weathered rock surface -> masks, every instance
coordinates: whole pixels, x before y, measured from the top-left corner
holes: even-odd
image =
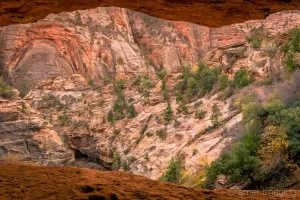
[[[147,199],[151,200],[158,199],[170,200],[185,199],[189,200],[202,199],[234,200],[241,199],[263,200],[266,199],[296,199],[299,192],[298,190],[287,190],[282,193],[277,193],[267,194],[262,192],[254,191],[203,190],[187,188],[173,184],[164,182],[151,180],[141,176],[133,175],[123,172],[108,172],[67,167],[45,167],[25,165],[16,164],[12,163],[8,164],[0,163],[0,189],[0,194],[3,199],[22,199],[27,200],[43,198],[52,199],[97,199],[108,200],[112,199],[117,200]],[[255,194],[250,196],[249,194]]]
[[[199,60],[204,59],[214,66],[221,65],[227,71],[234,71],[234,63],[239,68],[243,65],[253,65],[252,70],[259,70],[256,74],[264,76],[262,72],[264,68],[257,69],[255,63],[251,58],[258,62],[257,57],[265,57],[249,48],[245,42],[252,29],[262,26],[272,35],[277,35],[298,26],[300,22],[299,12],[293,11],[274,14],[263,21],[252,21],[223,27],[219,29],[211,28],[183,22],[172,22],[154,18],[143,14],[120,8],[96,8],[98,9],[67,13],[62,13],[58,15],[50,15],[45,19],[33,24],[17,25],[0,28],[0,63],[1,67],[0,72],[5,75],[5,79],[23,94],[27,93],[36,83],[49,77],[62,76],[69,76],[73,74],[80,74],[87,79],[98,81],[106,79],[131,79],[139,74],[147,74],[154,77],[156,71],[165,68],[171,73],[179,72],[181,66],[197,64]],[[246,57],[243,61],[235,62],[239,59]],[[210,50],[214,51],[206,55]]]
[[[23,0],[1,0],[0,12],[1,16],[0,21],[0,26],[4,26],[17,23],[30,23],[42,19],[52,13],[59,13],[65,11],[72,11],[77,10],[90,9],[102,6],[111,6],[122,7],[137,11],[143,12],[153,16],[170,20],[181,21],[187,21],[213,27],[219,27],[225,25],[241,22],[253,19],[262,19],[273,13],[285,10],[296,10],[300,8],[300,4],[298,0],[254,0],[250,1],[242,0],[228,0],[224,1],[204,0],[154,0],[150,1],[132,0],[119,0],[115,1],[107,0],[92,0],[85,2],[78,0],[66,0],[62,1],[54,0],[33,0],[29,1]]]
[[[211,68],[221,66],[223,73],[233,79],[234,73],[243,67],[260,82],[274,75],[283,69],[282,60],[283,56],[273,37],[282,40],[280,35],[300,24],[300,12],[275,13],[263,21],[249,21],[242,24],[236,24],[216,29],[183,22],[172,22],[153,18],[143,14],[120,8],[98,8],[94,10],[88,10],[49,16],[45,19],[33,24],[8,26],[0,28],[1,73],[5,79],[24,94],[28,93],[24,99],[34,109],[38,111],[62,139],[63,146],[74,150],[76,159],[86,158],[109,168],[114,164],[116,153],[129,164],[131,172],[156,179],[165,171],[171,158],[180,154],[186,157],[186,168],[194,172],[201,164],[199,160],[204,159],[210,162],[215,159],[239,137],[239,131],[242,115],[232,108],[232,103],[236,97],[244,95],[250,90],[263,95],[263,90],[255,85],[245,91],[236,91],[235,95],[226,100],[221,100],[222,93],[216,88],[201,99],[193,99],[187,105],[187,113],[177,112],[179,105],[176,101],[174,88],[183,65],[189,65],[193,70],[200,59],[204,60]],[[114,123],[107,122],[108,113],[114,106],[117,97],[113,84],[117,78],[125,81],[124,97],[127,103],[133,103],[138,114],[132,118],[123,116]],[[162,82],[157,76],[157,72],[164,68],[169,72],[166,78],[174,120],[167,124],[164,118],[167,104],[163,97]],[[263,41],[260,48],[254,48],[247,40],[253,30],[260,27],[272,36],[271,41]],[[210,131],[205,131],[211,124],[212,107],[215,102],[221,110],[221,119],[223,126]],[[144,95],[145,92],[141,86],[132,84],[140,74],[146,83],[155,86],[147,89],[148,97]],[[201,119],[196,118],[196,110],[206,111],[205,117]],[[159,131],[163,133],[163,137],[158,136]]]
[[[59,135],[54,131],[49,123],[41,118],[41,117],[36,111],[32,110],[28,104],[23,100],[16,100],[12,102],[6,100],[0,99],[0,150],[1,160],[11,160],[10,156],[16,156],[16,160],[23,161],[37,162],[43,165],[63,165],[73,160],[73,152],[64,146]]]
[[[230,134],[221,135],[222,129],[216,131],[210,134],[200,135],[198,134],[205,129],[211,124],[209,118],[212,104],[208,102],[218,102],[213,98],[203,99],[203,109],[208,112],[207,117],[202,120],[196,119],[193,113],[187,115],[177,114],[176,119],[180,125],[176,126],[173,122],[168,125],[164,123],[163,114],[167,106],[161,95],[161,91],[152,90],[148,100],[140,95],[137,87],[127,87],[124,92],[127,98],[134,98],[133,102],[136,108],[138,115],[131,119],[120,120],[113,124],[104,121],[107,117],[108,112],[112,109],[116,96],[112,89],[112,85],[103,86],[101,93],[87,85],[86,81],[78,75],[74,75],[70,78],[66,79],[58,77],[44,81],[39,84],[26,96],[26,100],[36,109],[40,111],[48,121],[51,121],[56,131],[60,133],[62,137],[67,138],[66,142],[66,146],[79,151],[78,157],[85,155],[109,168],[112,163],[112,152],[117,151],[124,160],[134,159],[131,163],[133,173],[144,175],[153,178],[158,178],[167,166],[170,159],[175,156],[180,152],[187,156],[187,166],[192,167],[199,157],[207,157],[210,161],[216,159],[228,141],[230,141],[234,135]],[[164,140],[155,135],[157,130],[166,130],[167,138]],[[224,108],[222,110],[224,118],[229,117],[225,112],[229,105],[229,101],[225,104],[219,101],[219,106]],[[233,120],[228,122],[228,128],[237,123],[241,120],[241,115],[237,115]],[[174,99],[171,104],[175,111],[178,106]],[[196,156],[193,155],[193,149],[198,149],[200,153]],[[67,115],[68,121],[64,123],[60,118]],[[98,104],[103,100],[105,100],[103,106]],[[149,160],[145,160],[145,154],[148,154]],[[157,103],[150,103],[156,99]],[[147,137],[146,132],[150,132]],[[194,103],[189,106],[192,108]]]

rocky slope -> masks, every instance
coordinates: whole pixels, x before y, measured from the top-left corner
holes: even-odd
[[[298,10],[300,5],[297,0],[262,0],[258,1],[234,0],[219,1],[209,0],[154,0],[150,1],[132,0],[120,0],[116,1],[104,0],[91,0],[83,3],[81,0],[67,0],[63,1],[53,0],[33,0],[29,1],[21,0],[2,0],[0,6],[0,11],[1,15],[0,22],[0,26],[4,26],[17,23],[31,23],[41,19],[52,13],[59,13],[65,11],[69,12],[76,10],[91,9],[102,6],[111,6],[122,7],[137,11],[143,12],[153,16],[170,20],[181,21],[187,21],[213,27],[219,27],[225,25],[241,22],[252,19],[262,19],[273,13],[285,10]]]
[[[74,160],[73,152],[65,147],[62,142],[60,137],[48,122],[42,119],[40,115],[34,110],[23,100],[17,99],[13,101],[10,101],[0,98],[0,128],[1,126],[0,135],[0,149],[1,159],[8,161],[21,160],[31,162],[37,162],[42,165],[61,165],[66,164]]]
[[[235,191],[217,190],[198,190],[187,188],[173,184],[156,181],[151,180],[141,176],[131,175],[124,172],[106,172],[87,169],[82,169],[67,167],[44,167],[15,164],[6,164],[0,163],[0,169],[2,173],[0,175],[0,194],[2,199],[82,199],[87,199],[91,200],[95,199],[108,200],[129,199],[171,199],[217,199],[224,200],[247,199],[257,200],[268,199],[296,199],[299,191],[295,190],[286,191],[279,194],[268,194],[256,191]]]
[[[262,21],[249,21],[242,24],[236,24],[216,29],[183,22],[172,22],[153,18],[143,14],[120,8],[97,8],[97,9],[50,15],[45,19],[33,24],[15,25],[0,28],[1,73],[8,82],[20,91],[26,102],[41,114],[46,121],[53,125],[52,129],[62,138],[65,147],[73,150],[76,159],[84,158],[110,168],[125,161],[128,166],[121,166],[134,173],[156,179],[165,171],[171,158],[183,154],[186,158],[186,168],[193,172],[204,166],[203,160],[211,161],[217,158],[223,150],[239,137],[242,115],[232,107],[235,98],[247,94],[249,90],[265,95],[262,86],[254,85],[244,90],[236,90],[234,95],[228,99],[219,98],[223,93],[216,87],[201,99],[192,99],[187,105],[187,113],[180,112],[180,105],[176,101],[174,89],[182,70],[182,66],[188,66],[194,71],[198,62],[203,59],[212,69],[221,66],[222,72],[232,79],[235,72],[243,68],[259,82],[271,77],[275,79],[281,77],[283,54],[278,50],[281,44],[288,40],[284,33],[300,24],[300,13],[293,11],[274,14]],[[135,111],[133,115],[126,111],[126,116],[119,116],[115,123],[108,122],[109,113],[120,99],[127,107],[134,105]],[[165,79],[168,90],[173,117],[168,124],[163,116],[168,108],[168,102],[164,99],[163,82],[157,75],[163,68],[169,72]],[[263,41],[259,49],[248,42],[247,37],[253,37],[253,30],[260,30],[259,34],[269,34],[271,39]],[[210,118],[214,104],[220,107],[222,126],[207,132],[212,124]],[[116,80],[125,80],[121,95],[116,93]],[[196,113],[200,110],[206,111],[205,116],[200,120]]]

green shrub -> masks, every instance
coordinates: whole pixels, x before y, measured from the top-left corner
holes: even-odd
[[[187,99],[191,100],[192,97],[203,97],[204,95],[212,90],[215,83],[216,83],[221,72],[221,68],[219,67],[211,69],[210,70],[209,66],[203,63],[199,63],[197,71],[193,72],[192,73],[189,67],[183,67],[181,76],[179,76],[179,80],[175,87],[177,91],[176,94],[176,99],[177,101],[181,101],[185,99]]]
[[[165,79],[168,73],[169,72],[165,69],[162,69],[158,74],[159,79],[161,80]]]
[[[189,112],[187,107],[185,103],[182,102],[182,104],[181,102],[177,108],[177,110],[180,114],[181,112],[186,115],[189,113]]]
[[[237,71],[234,76],[234,80],[233,83],[236,87],[241,88],[242,88],[248,85],[252,82],[253,82],[253,78],[249,77],[247,71],[245,69],[241,69]]]
[[[121,164],[122,169],[126,170],[124,171],[129,171],[130,170],[130,166],[129,165],[126,161],[122,161]]]
[[[3,77],[0,76],[0,94],[3,98],[10,99],[14,97],[15,95],[16,97],[16,92],[13,91],[13,88],[12,88],[4,82]]]
[[[136,145],[138,145],[144,137],[143,135],[139,135],[141,136],[135,141]]]
[[[105,100],[101,99],[98,104],[101,108],[105,103]]]
[[[149,156],[147,152],[145,155],[145,158],[143,158],[147,161],[149,161]]]
[[[122,161],[120,154],[116,151],[113,152],[112,164],[111,168],[112,170],[116,170],[120,169]]]
[[[135,156],[130,156],[128,159],[129,164],[130,164],[136,161],[137,160]]]
[[[220,122],[219,118],[221,117],[221,113],[219,108],[216,103],[214,103],[212,109],[212,113],[210,119],[212,123],[213,127],[217,127],[220,123]]]
[[[196,155],[198,152],[198,150],[197,149],[193,149],[193,151],[192,156]]]
[[[137,78],[134,84],[138,84],[139,86],[138,91],[139,89],[139,91],[142,95],[143,97],[148,98],[150,97],[150,91],[149,91],[150,89],[155,87],[155,84],[146,76],[143,77],[139,76],[141,78]]]
[[[114,89],[117,94],[120,90],[121,91],[125,89],[125,84],[124,80],[117,80],[114,85]]]
[[[247,40],[251,45],[253,49],[259,49],[261,46],[263,39],[265,36],[265,30],[263,25],[261,25],[261,26],[257,28],[253,28],[250,32],[250,36],[246,38],[248,39]]]
[[[194,77],[189,77],[187,83],[187,98],[191,98],[192,97],[196,94],[197,94],[198,90],[197,86],[197,82]]]
[[[130,147],[126,148],[123,152],[125,156],[126,155],[130,152],[131,148]]]
[[[119,129],[115,129],[114,132],[115,137],[116,136],[120,134],[120,130]]]
[[[129,114],[128,118],[133,118],[137,116],[137,113],[133,104],[131,104],[127,107],[127,111]]]
[[[228,75],[223,74],[220,76],[219,83],[219,90],[221,91],[227,88],[230,84],[230,82],[227,76]]]
[[[156,131],[156,134],[161,140],[165,140],[167,137],[167,133],[166,129],[161,129]]]
[[[123,80],[119,80],[115,82],[114,86],[114,90],[117,97],[116,101],[114,103],[113,108],[113,112],[114,116],[112,117],[116,120],[120,120],[123,119],[127,116],[128,118],[132,118],[136,117],[137,113],[133,104],[128,105],[124,93],[123,95],[123,91],[125,88],[125,84]],[[113,120],[108,120],[109,122]]]
[[[159,179],[159,180],[179,184],[180,179],[184,170],[184,161],[182,157],[174,157],[176,158],[172,158],[170,162],[167,170]]]
[[[168,102],[168,104],[167,108],[164,113],[164,118],[167,122],[171,121],[172,117],[173,117],[173,113],[170,102]]]
[[[65,113],[67,112],[64,112],[63,114],[58,117],[58,121],[59,120],[61,125],[63,125],[67,124],[70,120],[69,116]]]
[[[26,113],[26,107],[24,102],[22,102],[21,112],[24,113]]]
[[[123,65],[124,63],[124,59],[122,57],[118,57],[117,59],[117,63],[120,65]]]
[[[212,163],[207,172],[207,186],[212,185],[217,178],[217,176],[222,174],[228,177],[228,183],[236,183],[249,180],[253,183],[257,184],[272,180],[274,176],[284,178],[283,171],[288,171],[294,168],[300,157],[300,136],[299,132],[300,128],[300,101],[298,100],[286,105],[275,95],[274,95],[263,105],[258,102],[254,95],[248,95],[238,101],[241,106],[243,117],[243,121],[247,126],[246,134],[242,138],[230,151],[223,153],[216,161]]]
[[[257,38],[248,38],[248,43],[249,41],[254,49],[259,49],[261,47],[262,41],[261,39]]]
[[[45,96],[43,96],[42,101],[43,102],[48,106],[51,107],[55,107],[56,109],[56,110],[60,111],[60,110],[68,108],[65,106],[67,105],[65,105],[58,100],[57,97],[53,96],[55,95],[49,94]]]
[[[76,11],[75,14],[76,23],[78,26],[82,26],[83,24],[81,19],[81,15],[79,11]]]
[[[285,65],[287,72],[290,73],[294,71],[300,67],[300,63],[299,56],[297,57],[294,55],[300,53],[300,30],[297,29],[293,31],[292,35],[294,35],[293,39],[287,44],[283,47],[284,52],[286,52]]]
[[[91,86],[95,86],[95,83],[93,79],[89,79],[88,82],[89,85]]]
[[[146,135],[147,137],[151,137],[153,134],[151,132],[147,132]]]
[[[108,113],[107,117],[107,121],[111,123],[114,123],[114,119],[113,112],[110,110]]]
[[[134,98],[131,97],[128,99],[128,103],[130,103],[134,102]]]
[[[198,119],[204,119],[207,112],[202,110],[197,110],[195,113],[195,117]]]
[[[148,89],[156,87],[155,86],[155,85],[151,80],[147,79],[145,80],[143,80],[143,86]]]
[[[299,119],[300,113],[300,107],[290,107],[292,108],[287,108],[280,111],[280,115],[282,122],[282,124],[286,127],[287,131],[288,138],[289,142],[289,145],[291,148],[293,155],[295,155],[298,160],[300,157],[300,117]]]
[[[260,160],[257,156],[256,153],[258,146],[258,137],[254,134],[246,134],[240,143],[235,146],[231,151],[223,153],[218,159],[211,164],[207,171],[207,185],[212,184],[217,178],[217,176],[222,174],[228,176],[228,183],[237,183],[243,180],[250,180],[253,184],[254,182],[262,179],[262,171],[260,167]]]

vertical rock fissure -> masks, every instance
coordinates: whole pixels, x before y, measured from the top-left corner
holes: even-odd
[[[31,161],[32,159],[32,157],[31,152],[29,148],[28,142],[26,136],[25,138],[25,142],[26,148],[29,154],[30,158]]]

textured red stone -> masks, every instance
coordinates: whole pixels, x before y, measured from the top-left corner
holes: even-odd
[[[30,23],[43,18],[52,13],[59,13],[65,11],[70,11],[88,9],[104,6],[111,6],[122,7],[137,11],[143,12],[156,17],[179,21],[187,21],[213,27],[218,27],[229,24],[241,22],[252,19],[260,19],[264,18],[270,14],[284,10],[295,10],[300,9],[300,0],[217,0],[147,0],[91,0],[87,1],[77,0],[21,0],[2,0],[0,3],[0,26],[18,23]]]

